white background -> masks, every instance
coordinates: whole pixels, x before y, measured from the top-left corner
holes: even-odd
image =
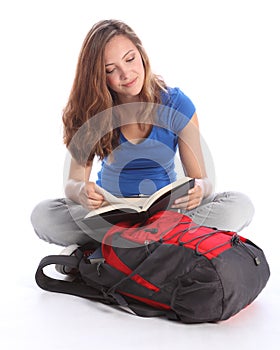
[[[279,280],[279,153],[279,92],[280,70],[279,37],[280,29],[278,0],[223,0],[117,1],[113,0],[97,1],[78,0],[16,1],[1,1],[0,10],[1,62],[0,67],[1,125],[1,255],[0,339],[1,349],[70,349],[82,348],[163,349],[192,348],[231,349],[279,348],[280,285]],[[163,76],[168,85],[180,87],[195,103],[200,122],[202,136],[206,141],[214,160],[216,176],[216,191],[237,190],[247,193],[255,204],[256,212],[253,222],[242,233],[264,249],[271,268],[271,277],[266,288],[251,306],[226,322],[200,325],[182,325],[159,319],[141,319],[83,299],[44,292],[36,286],[33,275],[42,256],[59,252],[60,248],[40,241],[34,234],[29,218],[32,208],[42,199],[63,196],[63,170],[66,153],[62,140],[61,112],[66,103],[74,76],[79,51],[85,35],[97,20],[114,18],[126,21],[140,37],[150,57],[154,72]]]

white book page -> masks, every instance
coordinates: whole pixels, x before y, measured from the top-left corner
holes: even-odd
[[[105,201],[103,205],[102,206],[123,204],[122,208],[123,207],[137,207],[141,209],[147,200],[147,197],[117,197],[113,195],[109,192],[102,188],[96,184],[95,183],[96,191],[96,192],[100,194],[104,197]]]
[[[170,184],[167,185],[157,191],[149,197],[117,197],[113,195],[107,191],[96,184],[96,191],[102,195],[106,201],[103,206],[110,205],[122,204],[128,207],[134,207],[140,209],[147,210],[153,202],[163,194],[168,191],[192,179],[188,177],[183,177]]]

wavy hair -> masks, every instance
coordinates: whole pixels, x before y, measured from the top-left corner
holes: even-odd
[[[119,104],[116,94],[107,86],[106,79],[106,72],[104,58],[105,45],[116,35],[124,35],[137,47],[142,59],[145,73],[144,84],[139,96],[141,102],[161,103],[160,91],[165,90],[166,86],[163,80],[156,75],[152,73],[149,59],[144,49],[140,40],[133,30],[123,22],[116,20],[104,20],[95,24],[87,34],[82,45],[77,64],[76,72],[68,101],[63,111],[62,117],[64,128],[63,140],[72,155],[79,163],[84,165],[90,163],[96,154],[101,160],[108,156],[119,143],[119,128],[114,126],[114,118],[112,118],[112,107]],[[98,118],[98,113],[106,111],[103,116]]]

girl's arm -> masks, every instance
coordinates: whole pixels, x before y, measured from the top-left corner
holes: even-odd
[[[186,175],[196,179],[194,188],[189,190],[187,195],[178,199],[174,202],[173,208],[187,209],[189,210],[195,208],[201,203],[202,199],[208,196],[212,193],[212,185],[207,177],[200,140],[200,136],[198,119],[196,113],[195,113],[188,124],[186,126],[181,132],[179,136],[179,152],[182,164]]]
[[[103,196],[95,191],[95,183],[89,181],[90,175],[92,168],[92,164],[85,166],[81,165],[72,157],[70,166],[68,179],[65,186],[65,193],[66,197],[67,197],[75,202],[80,204],[88,210],[92,210],[100,207],[103,201]]]

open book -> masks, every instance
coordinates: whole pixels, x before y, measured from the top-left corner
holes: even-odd
[[[121,221],[142,222],[157,212],[160,211],[169,209],[177,198],[187,195],[188,190],[194,186],[194,179],[187,177],[183,177],[170,184],[167,185],[160,189],[150,196],[124,197],[116,197],[102,188],[96,185],[96,191],[101,194],[102,194],[105,200],[103,205],[100,208],[90,211],[83,220],[86,225],[94,230],[98,228],[108,227],[108,224],[116,224]]]

